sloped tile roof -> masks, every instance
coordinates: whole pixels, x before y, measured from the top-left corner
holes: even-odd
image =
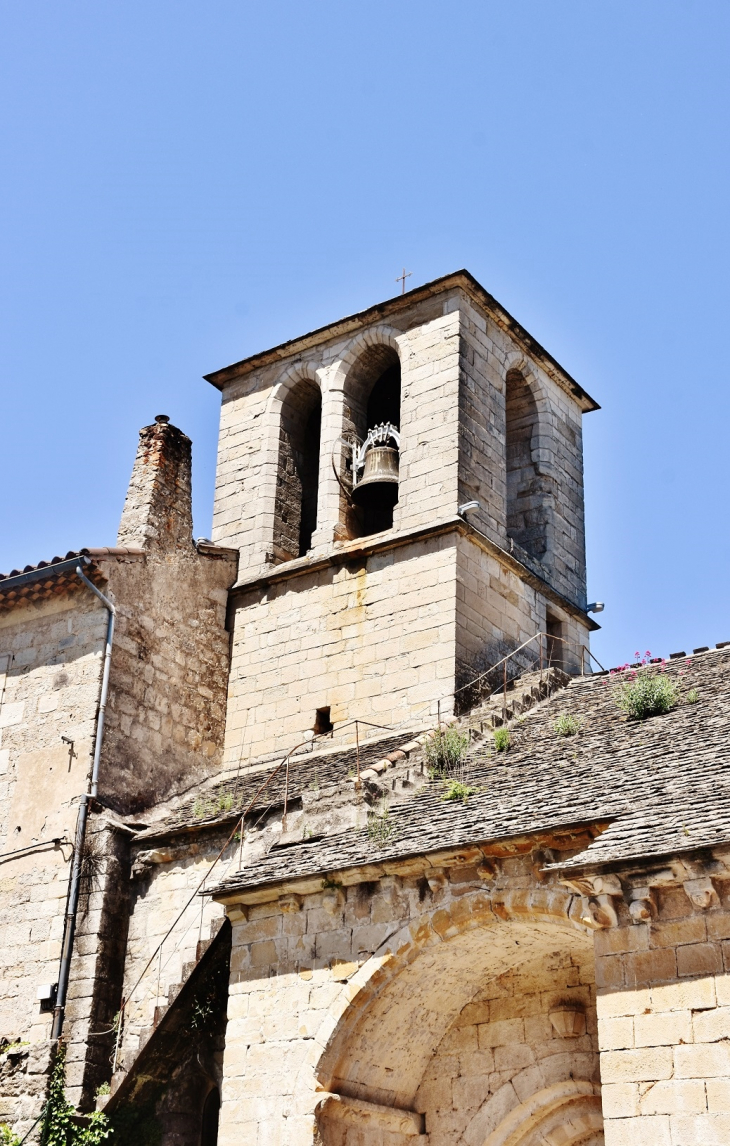
[[[75,572],[75,560],[84,557],[91,560],[91,564],[84,565],[86,574],[92,581],[102,580],[94,562],[105,559],[125,557],[141,557],[145,554],[141,548],[84,548],[78,551],[68,551],[64,557],[56,556],[49,561],[41,561],[36,565],[27,565],[21,570],[15,569],[7,574],[0,574],[0,610],[8,610],[17,604],[33,602],[60,595],[82,586]]]
[[[663,668],[681,688],[678,706],[667,714],[640,721],[629,721],[614,702],[615,678],[602,674],[578,679],[512,726],[510,750],[497,754],[489,736],[470,753],[463,779],[476,790],[466,801],[444,801],[444,783],[433,780],[410,801],[393,806],[388,817],[390,836],[384,847],[376,848],[365,829],[348,831],[314,843],[297,845],[272,853],[222,883],[215,891],[223,894],[307,876],[469,844],[484,843],[581,824],[610,820],[609,827],[569,864],[573,866],[596,865],[698,849],[730,841],[730,647],[671,661]],[[556,735],[555,720],[565,713],[580,721],[580,732],[567,738]],[[698,701],[690,704],[687,693],[696,688]],[[652,665],[641,672],[658,671]]]

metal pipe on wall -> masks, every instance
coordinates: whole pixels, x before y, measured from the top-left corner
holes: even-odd
[[[94,749],[89,791],[82,795],[78,814],[61,955],[56,1000],[51,1038],[58,1039],[63,1029],[66,1002],[76,926],[86,828],[90,803],[97,796],[99,771],[108,691],[116,611],[112,603],[85,575],[80,562],[75,567],[76,574],[102,603],[107,610],[108,616],[100,698],[94,744]]]

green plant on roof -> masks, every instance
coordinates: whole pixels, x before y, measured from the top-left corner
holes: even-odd
[[[494,740],[495,750],[499,752],[508,750],[510,746],[510,730],[506,727],[502,727],[495,729],[493,734]]]
[[[233,804],[233,795],[229,792],[221,792],[216,796],[212,796],[206,799],[200,797],[196,798],[193,807],[193,816],[198,819],[207,818],[211,818],[231,811]]]
[[[678,684],[662,671],[651,672],[647,671],[629,673],[625,669],[621,674],[623,678],[613,689],[613,696],[616,704],[631,720],[639,720],[667,713],[676,706],[679,695]]]
[[[462,732],[454,726],[434,731],[424,742],[424,751],[428,768],[432,777],[444,777],[450,775],[459,765],[466,755],[469,747],[469,737],[468,732]]]
[[[469,797],[477,792],[477,789],[457,780],[452,780],[448,784],[442,799],[446,801],[458,801],[466,803]]]
[[[110,1094],[111,1090],[110,1084],[108,1081],[100,1084],[97,1088],[95,1093],[97,1097],[105,1096]]]
[[[556,734],[561,737],[569,737],[577,734],[581,726],[581,720],[570,714],[563,714],[556,719],[553,727]]]
[[[686,699],[688,704],[697,704],[699,700],[699,695],[698,690],[694,688],[688,691]]]
[[[383,801],[380,812],[369,810],[367,820],[367,833],[370,844],[378,849],[382,849],[397,836],[397,831],[390,817],[387,804]]]
[[[13,1132],[8,1124],[4,1123],[0,1125],[0,1146],[20,1146],[22,1139]]]

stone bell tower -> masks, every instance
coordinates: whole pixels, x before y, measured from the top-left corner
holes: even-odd
[[[234,625],[226,751],[228,764],[248,763],[294,745],[306,730],[357,719],[387,728],[424,726],[440,702],[442,715],[459,706],[459,688],[540,630],[555,637],[553,657],[575,672],[593,626],[586,609],[581,415],[599,407],[541,346],[464,270],[206,376],[223,393],[213,541],[240,550],[238,581],[232,591]],[[525,668],[538,653],[536,644],[525,652]]]

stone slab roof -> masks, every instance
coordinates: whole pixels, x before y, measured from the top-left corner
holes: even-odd
[[[670,661],[663,669],[680,687],[679,705],[667,714],[640,721],[629,721],[614,702],[616,678],[603,674],[578,679],[512,725],[510,750],[497,754],[490,734],[473,748],[465,765],[463,780],[475,790],[465,802],[445,800],[445,783],[433,780],[410,801],[395,805],[388,814],[389,838],[383,847],[376,847],[364,828],[273,853],[220,884],[213,893],[222,895],[304,877],[456,847],[502,841],[515,837],[604,821],[610,824],[585,850],[560,867],[594,866],[694,850],[730,842],[730,646]],[[554,729],[557,717],[571,713],[580,723],[578,734],[561,738]],[[698,691],[696,704],[686,698],[692,689]],[[653,665],[641,672],[658,671]]]
[[[267,769],[227,778],[203,789],[199,788],[177,801],[162,819],[137,836],[139,840],[191,829],[235,821],[253,800],[250,816],[255,817],[269,809],[283,807],[287,773],[282,766],[257,797],[257,793],[277,767],[273,765]],[[291,809],[306,790],[338,786],[355,775],[357,764],[357,749],[353,746],[333,753],[291,756],[289,773],[288,800]],[[413,732],[404,732],[397,735],[362,743],[359,752],[361,773],[382,759],[397,752],[413,738]]]

